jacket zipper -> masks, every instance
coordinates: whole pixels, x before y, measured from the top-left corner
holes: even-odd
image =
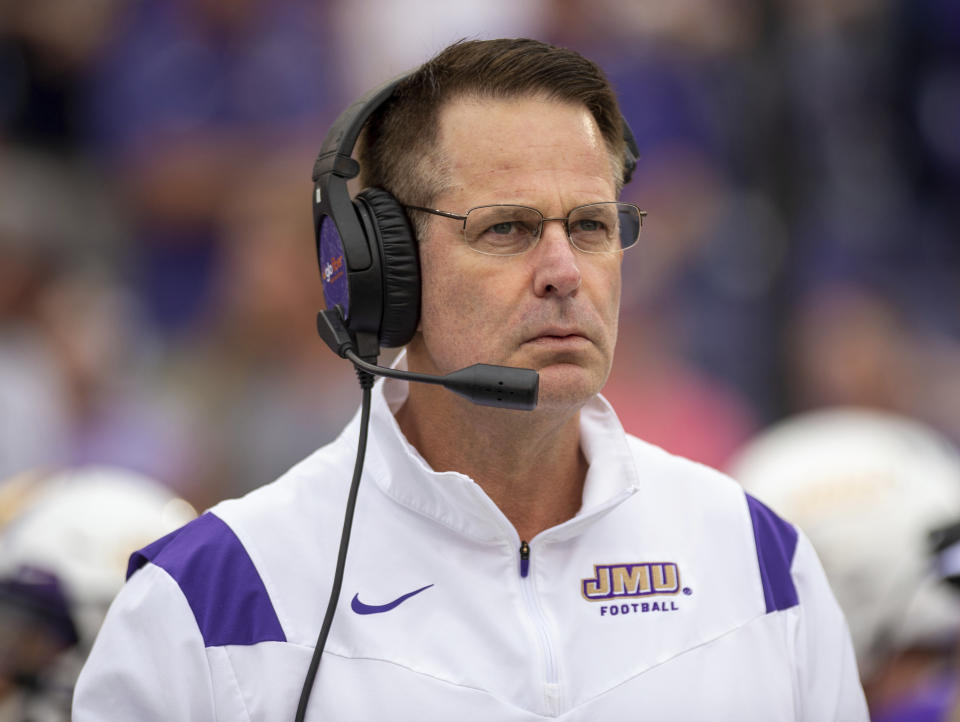
[[[530,550],[528,542],[524,541],[521,541],[520,550],[520,576],[523,578],[527,578],[529,571],[529,564]]]
[[[526,603],[540,642],[546,665],[545,676],[544,699],[550,713],[555,714],[559,713],[560,702],[559,697],[559,683],[555,655],[546,620],[533,589],[533,580],[529,578],[530,560],[530,546],[528,542],[521,541],[519,550],[520,560],[520,571],[522,595]]]

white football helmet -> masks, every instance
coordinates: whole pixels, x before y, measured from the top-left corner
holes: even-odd
[[[733,459],[728,470],[748,491],[806,532],[817,552],[850,628],[862,677],[867,680],[892,653],[912,647],[940,648],[953,643],[960,631],[960,600],[940,579],[930,547],[929,534],[936,528],[960,519],[960,455],[950,441],[925,425],[891,413],[855,408],[836,408],[803,414],[778,423],[756,437]]]
[[[124,582],[129,554],[193,519],[197,514],[190,505],[156,481],[123,469],[108,467],[86,467],[53,472],[29,471],[0,482],[0,688],[21,687],[19,706],[36,719],[57,719],[83,661],[92,644],[110,604]]]

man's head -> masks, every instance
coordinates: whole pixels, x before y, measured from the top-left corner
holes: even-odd
[[[445,163],[445,185],[435,197],[436,208],[459,215],[492,204],[518,205],[537,210],[545,218],[537,241],[516,255],[492,255],[468,243],[464,221],[430,214],[420,238],[421,310],[419,329],[407,347],[410,370],[445,374],[478,362],[533,369],[540,373],[539,409],[574,411],[601,389],[610,371],[617,332],[622,252],[585,252],[572,244],[566,228],[576,229],[575,222],[563,222],[574,209],[590,204],[608,204],[616,201],[617,191],[604,138],[590,112],[580,105],[533,96],[509,99],[460,98],[444,106],[438,118],[437,148]],[[508,240],[524,227],[515,221],[483,223],[485,236]],[[585,227],[601,221],[593,220],[580,222]]]
[[[539,406],[577,408],[602,387],[610,370],[618,317],[622,250],[636,242],[642,215],[635,206],[617,202],[621,188],[636,162],[636,150],[610,86],[597,66],[575,53],[530,40],[499,40],[456,43],[409,75],[373,90],[341,115],[328,134],[314,167],[314,217],[326,302],[340,307],[362,354],[376,355],[378,346],[407,345],[410,370],[442,374],[477,363],[537,369],[541,376]],[[364,191],[351,198],[346,181],[359,171]],[[355,148],[359,163],[346,157]]]
[[[375,111],[366,124],[359,146],[362,186],[387,189],[404,204],[430,206],[449,181],[447,163],[437,144],[440,112],[448,103],[463,98],[500,100],[536,97],[582,106],[589,111],[601,132],[610,157],[611,171],[618,194],[623,183],[625,150],[622,119],[614,91],[597,65],[573,51],[528,39],[502,39],[460,42],[450,46],[401,81],[390,100]],[[419,227],[424,219],[416,218]]]
[[[598,227],[595,218],[568,224],[552,220],[541,225],[539,240],[520,256],[491,257],[470,244],[463,221],[439,217],[409,207],[436,208],[461,216],[477,206],[508,204],[530,207],[549,219],[565,218],[579,205],[616,202],[623,183],[627,159],[623,122],[613,90],[596,64],[571,51],[528,39],[457,42],[398,83],[389,99],[373,111],[361,136],[358,153],[364,186],[383,188],[405,205],[417,231],[422,287],[419,331],[407,348],[410,369],[441,374],[478,362],[533,368],[541,373],[540,407],[577,408],[603,386],[610,368],[616,336],[620,286],[620,252],[586,253],[570,243],[567,228]]]

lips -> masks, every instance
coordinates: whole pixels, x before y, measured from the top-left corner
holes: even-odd
[[[546,342],[555,341],[564,341],[589,340],[588,334],[581,329],[577,328],[553,327],[543,328],[538,330],[526,339],[527,343],[531,342],[542,341]]]
[[[541,316],[533,313],[517,325],[519,332],[517,336],[521,343],[542,342],[561,342],[574,343],[584,341],[595,344],[605,336],[604,325],[593,311],[583,308],[570,308],[559,314],[545,313]]]

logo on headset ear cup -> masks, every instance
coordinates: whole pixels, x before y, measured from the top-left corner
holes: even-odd
[[[419,323],[421,292],[420,268],[416,240],[405,212],[400,204],[389,192],[376,188],[369,188],[358,194],[355,200],[357,211],[366,232],[372,234],[380,251],[383,292],[379,342],[382,347],[396,347],[405,345],[412,339]]]
[[[350,299],[347,266],[343,244],[333,220],[328,217],[322,217],[317,232],[317,250],[324,295],[328,309],[339,304],[345,316],[350,314]]]

